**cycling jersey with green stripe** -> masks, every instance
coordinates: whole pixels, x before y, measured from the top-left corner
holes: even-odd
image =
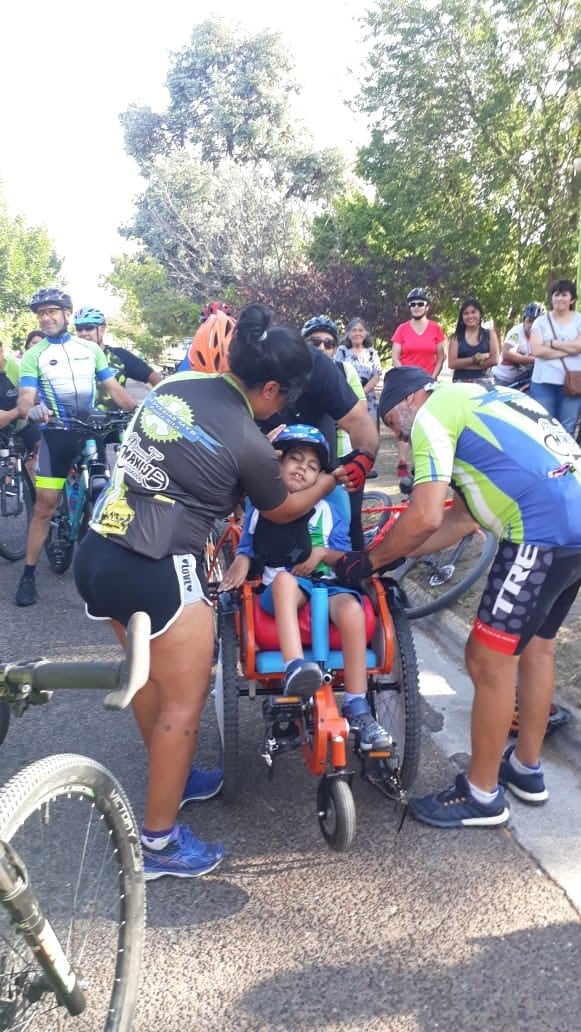
[[[476,384],[444,384],[437,387],[420,409],[414,421],[411,436],[415,469],[414,485],[433,481],[448,482],[463,499],[471,514],[481,526],[492,531],[498,538],[531,545],[581,548],[581,450],[558,422],[526,394],[505,387]]]

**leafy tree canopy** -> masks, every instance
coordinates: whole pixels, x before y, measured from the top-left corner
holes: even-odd
[[[49,285],[57,279],[62,262],[56,255],[53,245],[44,227],[27,226],[22,216],[11,217],[0,192],[0,328],[4,341],[18,346],[29,330],[38,325],[35,317],[28,309],[28,303],[33,293],[42,286]]]

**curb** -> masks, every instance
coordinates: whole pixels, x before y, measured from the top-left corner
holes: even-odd
[[[449,610],[442,610],[417,620],[410,621],[412,628],[416,625],[426,633],[434,636],[442,648],[451,655],[454,660],[464,666],[464,649],[471,627],[455,614]],[[575,706],[568,702],[560,702],[558,689],[553,696],[555,700],[573,713],[572,721],[564,728],[560,730],[558,737],[579,755],[581,751],[581,708]]]

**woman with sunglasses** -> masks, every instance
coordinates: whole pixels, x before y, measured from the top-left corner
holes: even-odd
[[[406,298],[410,313],[410,319],[398,326],[392,337],[392,367],[408,366],[419,367],[425,370],[433,380],[437,378],[443,366],[446,356],[444,344],[446,339],[443,329],[435,322],[428,318],[428,312],[431,299],[429,293],[422,288],[412,288]],[[401,478],[409,475],[409,441],[397,440],[398,456],[397,476]]]

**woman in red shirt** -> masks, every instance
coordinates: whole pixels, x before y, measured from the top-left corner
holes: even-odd
[[[445,358],[444,344],[446,337],[440,325],[428,319],[427,314],[430,301],[429,294],[421,288],[414,288],[408,294],[406,299],[410,310],[410,320],[398,326],[392,337],[392,364],[395,368],[406,365],[424,368],[431,378],[436,379],[441,371]],[[398,459],[397,476],[402,477],[409,474],[408,458],[409,452],[409,442],[398,441]]]

